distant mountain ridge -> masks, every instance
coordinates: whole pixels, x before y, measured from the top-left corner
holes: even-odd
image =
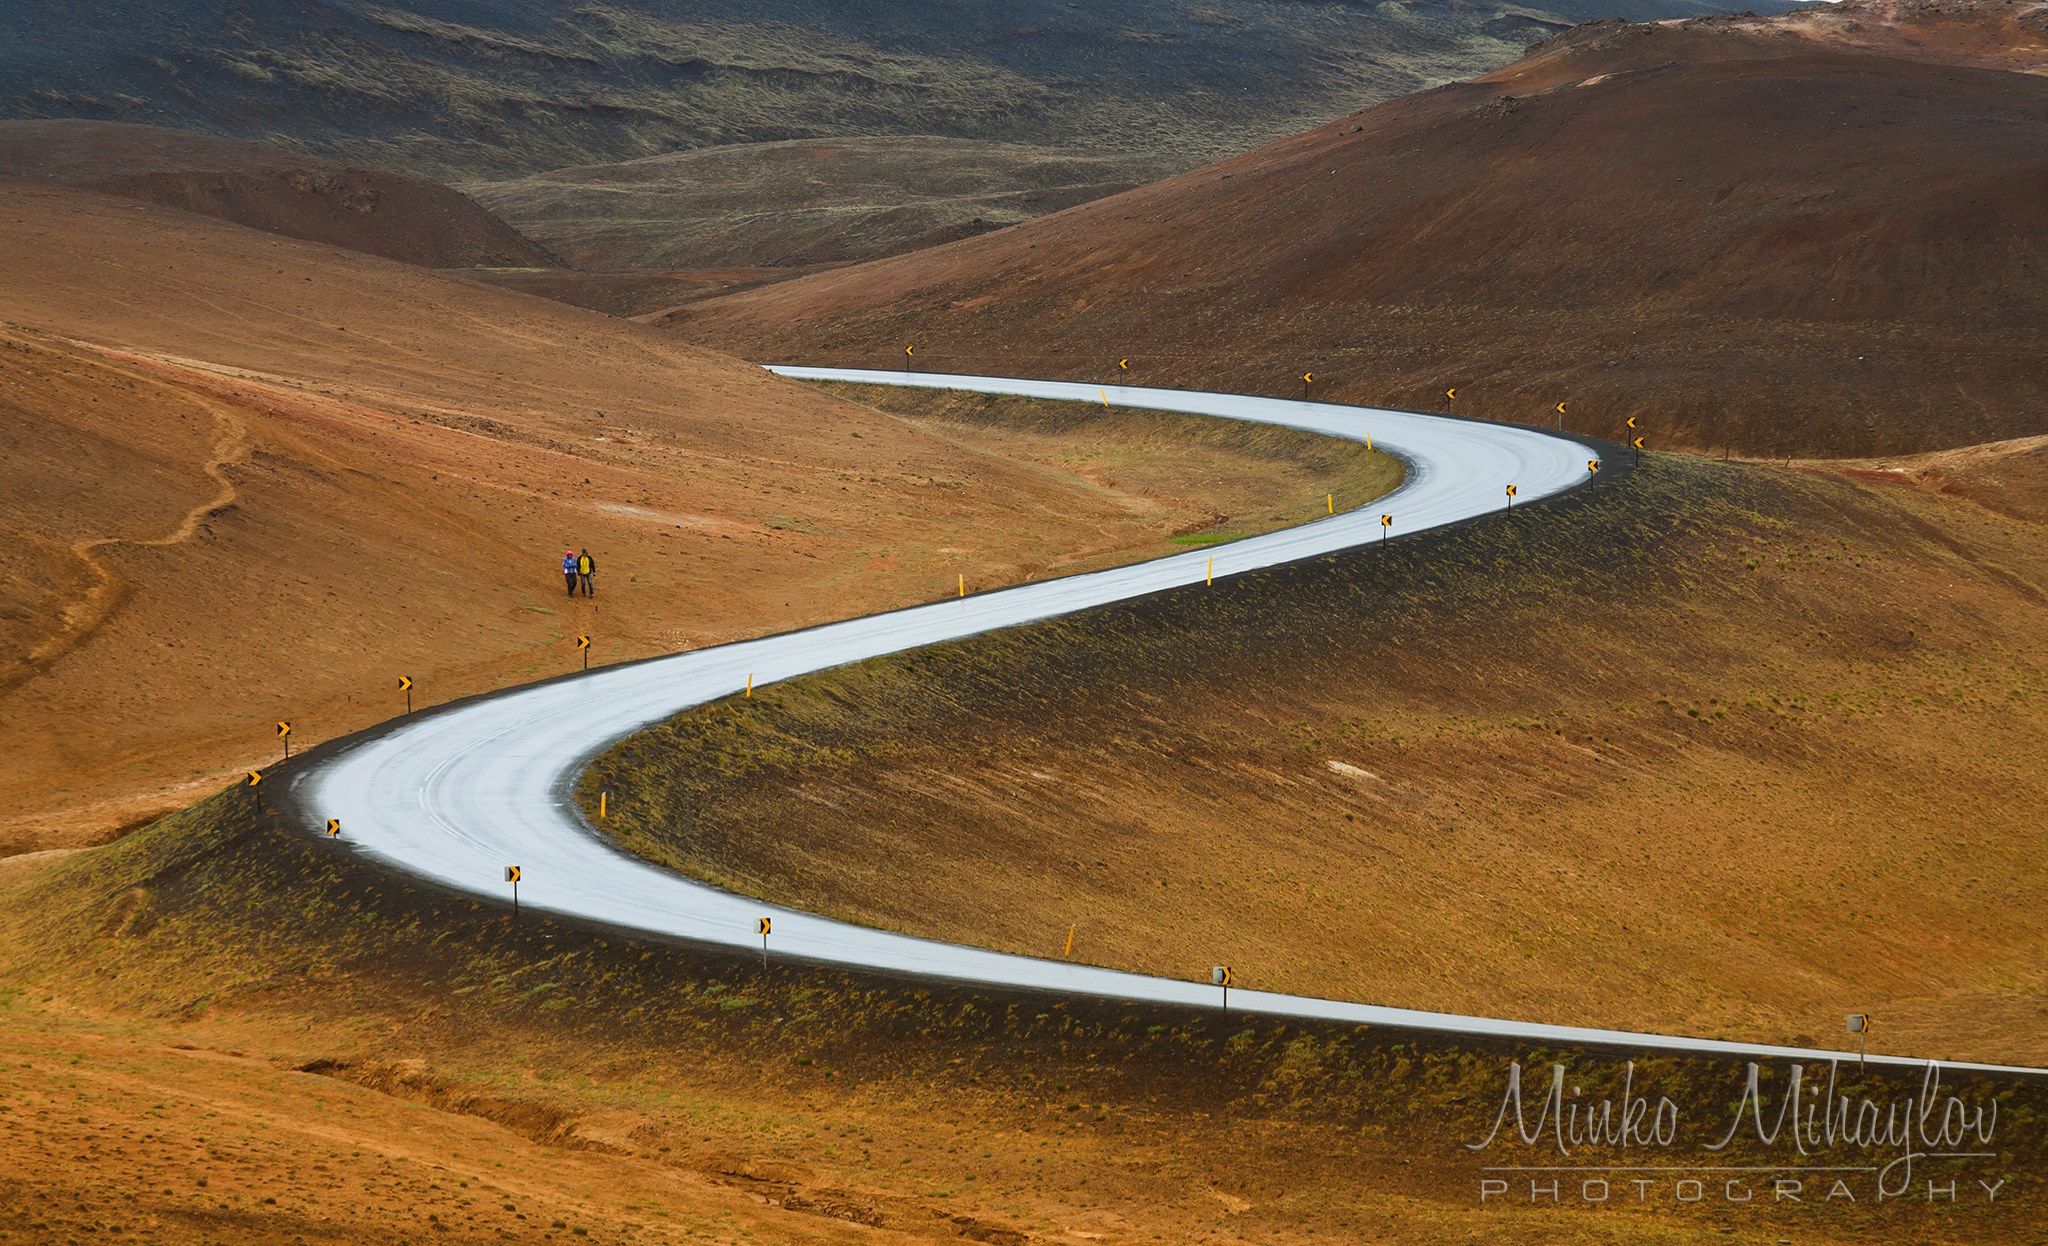
[[[1275,0],[984,0],[980,3],[763,0],[735,19],[732,6],[703,0],[606,0],[569,7],[539,1],[307,0],[286,5],[252,0],[116,0],[84,6],[48,0],[0,5],[0,118],[120,120],[288,144],[357,162],[452,180],[498,178],[576,165],[604,164],[714,145],[817,137],[922,134],[1148,154],[1191,166],[1435,82],[1457,79],[1512,60],[1524,44],[1580,21],[1608,17],[1647,19],[1724,11],[1710,0],[1555,0],[1543,7],[1438,1],[1312,6]]]

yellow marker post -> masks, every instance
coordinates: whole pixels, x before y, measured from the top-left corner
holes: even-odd
[[[1326,507],[1329,514],[1334,515],[1334,495],[1329,493],[1326,497]]]
[[[753,676],[750,672],[746,679],[746,684],[744,694],[744,698],[751,699],[751,689],[753,681]]]
[[[1072,946],[1076,927],[1071,925],[1063,953],[1063,959],[1070,959]]]
[[[1366,436],[1365,443],[1370,452],[1373,448],[1373,442],[1371,434],[1368,432]]]
[[[964,574],[959,575],[958,592],[958,596],[964,598],[965,594]]]
[[[1214,558],[1212,554],[1208,559],[1207,584],[1213,585],[1214,569]]]
[[[607,791],[601,791],[600,798],[599,816],[601,820],[605,819],[607,815],[608,795]]]
[[[1106,390],[1099,390],[1103,404],[1107,409],[1110,405],[1106,397]]]

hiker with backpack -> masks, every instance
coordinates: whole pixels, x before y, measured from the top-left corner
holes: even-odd
[[[584,597],[594,597],[594,584],[595,562],[586,548],[581,551],[575,562],[577,577]]]

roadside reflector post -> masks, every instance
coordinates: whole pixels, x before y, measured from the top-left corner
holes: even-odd
[[[589,667],[589,651],[591,644],[591,638],[587,635],[577,635],[576,640],[577,648],[581,652],[583,661],[583,670],[587,671]]]
[[[1214,570],[1214,555],[1208,556],[1207,569],[1206,584],[1213,586]]]
[[[1334,515],[1334,494],[1326,494],[1326,506],[1328,515]]]
[[[1063,954],[1063,959],[1070,959],[1072,947],[1077,927],[1076,925],[1070,925],[1070,929],[1067,937]]]
[[[1212,968],[1211,983],[1218,986],[1222,989],[1222,1006],[1227,1012],[1228,1004],[1228,992],[1232,979],[1232,972],[1228,966],[1218,965]]]
[[[743,695],[745,699],[751,699],[751,689],[754,676],[750,673],[746,676],[746,685]]]
[[[1859,1070],[1863,1067],[1865,1061],[1867,1033],[1869,1028],[1870,1019],[1867,1014],[1849,1014],[1846,1018],[1845,1029],[1850,1033],[1857,1035],[1859,1042]]]
[[[288,721],[278,721],[277,726],[277,736],[283,742],[284,752],[284,759],[288,761],[290,756],[290,736],[292,729],[292,724]]]
[[[412,678],[401,675],[399,679],[399,689],[405,693],[406,699],[406,714],[413,713],[413,707],[411,691],[413,687]]]
[[[522,872],[520,866],[512,865],[504,867],[504,880],[511,885],[515,918],[519,915],[518,887]]]
[[[768,967],[768,938],[772,928],[772,918],[763,916],[757,919],[757,932],[760,936],[762,941],[762,962],[764,970]]]
[[[965,590],[964,573],[959,575],[958,580],[958,596],[964,598],[965,594]]]
[[[607,815],[608,791],[601,791],[600,798],[599,816],[601,820],[605,819]]]

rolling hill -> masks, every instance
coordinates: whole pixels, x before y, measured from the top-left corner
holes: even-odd
[[[553,258],[476,203],[447,186],[408,174],[355,167],[266,143],[231,140],[149,126],[83,121],[0,121],[0,176],[70,185],[193,212],[261,230],[430,267],[550,266]]]
[[[1288,466],[1257,445],[1151,449],[1176,430],[1006,433],[960,419],[906,418],[785,381],[642,326],[367,256],[70,187],[0,182],[0,530],[12,553],[0,576],[0,853],[79,843],[181,802],[194,785],[275,756],[274,719],[294,720],[300,746],[401,712],[398,676],[413,676],[420,705],[571,668],[573,635],[590,634],[598,663],[709,643],[933,598],[965,576],[979,586],[1157,550],[1172,534],[1263,503],[1201,481],[1265,482],[1265,493],[1321,502],[1327,465]],[[604,566],[599,597],[568,601],[556,566],[567,546],[590,548]]]
[[[2048,110],[2048,36],[2041,11],[1996,4],[1908,6],[1865,2],[1818,14],[1579,28],[1497,73],[1404,98],[1192,173],[986,236],[694,304],[669,319],[682,334],[757,357],[894,367],[911,341],[928,368],[1106,379],[1130,355],[1133,381],[1298,393],[1304,371],[1334,397],[1547,423],[1563,400],[1571,428],[1611,435],[1638,415],[1657,444],[1762,456],[1899,454],[2042,433],[2048,422]]]
[[[675,269],[793,267],[871,259],[971,236],[1122,191],[1177,171],[1179,166],[1137,152],[1119,155],[929,136],[902,136],[726,145],[619,164],[556,170],[470,188],[479,201],[578,267]]]

